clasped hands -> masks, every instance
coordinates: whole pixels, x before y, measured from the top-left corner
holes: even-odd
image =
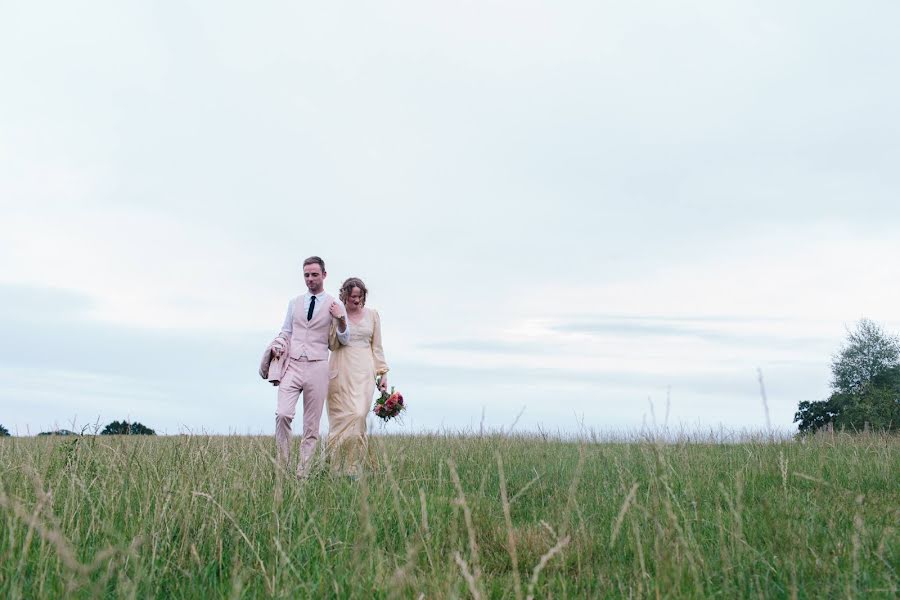
[[[341,304],[336,301],[333,301],[329,308],[329,311],[333,318],[339,319],[341,318],[345,318],[346,316],[345,312]]]

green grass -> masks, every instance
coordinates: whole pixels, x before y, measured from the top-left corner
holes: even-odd
[[[896,597],[898,584],[898,527],[900,500],[900,438],[880,435],[832,435],[797,441],[745,441],[740,443],[563,441],[528,436],[433,436],[372,438],[373,461],[367,477],[357,482],[322,473],[302,485],[276,468],[271,437],[162,437],[4,438],[0,449],[0,598],[212,598],[216,597],[459,598],[589,598],[811,598]]]

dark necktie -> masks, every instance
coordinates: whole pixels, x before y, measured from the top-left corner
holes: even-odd
[[[310,321],[312,317],[313,314],[316,301],[316,296],[312,296],[311,299],[307,315],[307,320]]]

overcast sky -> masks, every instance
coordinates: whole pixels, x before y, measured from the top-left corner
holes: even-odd
[[[762,369],[773,427],[789,429],[798,402],[828,395],[831,356],[859,317],[871,317],[892,332],[900,331],[900,112],[898,3],[830,1],[501,1],[259,2],[2,1],[0,17],[0,423],[18,434],[125,418],[168,432],[272,433],[276,392],[256,375],[260,354],[280,327],[288,298],[303,292],[300,262],[313,253],[325,258],[331,293],[347,276],[360,276],[370,288],[369,305],[381,311],[391,379],[410,403],[404,423],[384,426],[386,432],[511,426],[524,430],[635,430],[655,418],[671,425],[760,429],[766,424],[756,369]]]

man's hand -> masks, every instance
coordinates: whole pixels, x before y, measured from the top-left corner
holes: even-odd
[[[345,317],[343,308],[337,301],[333,301],[329,309],[331,316],[338,319]]]
[[[276,340],[276,341],[272,343],[272,350],[273,355],[277,358],[283,354],[285,349],[280,340]]]

